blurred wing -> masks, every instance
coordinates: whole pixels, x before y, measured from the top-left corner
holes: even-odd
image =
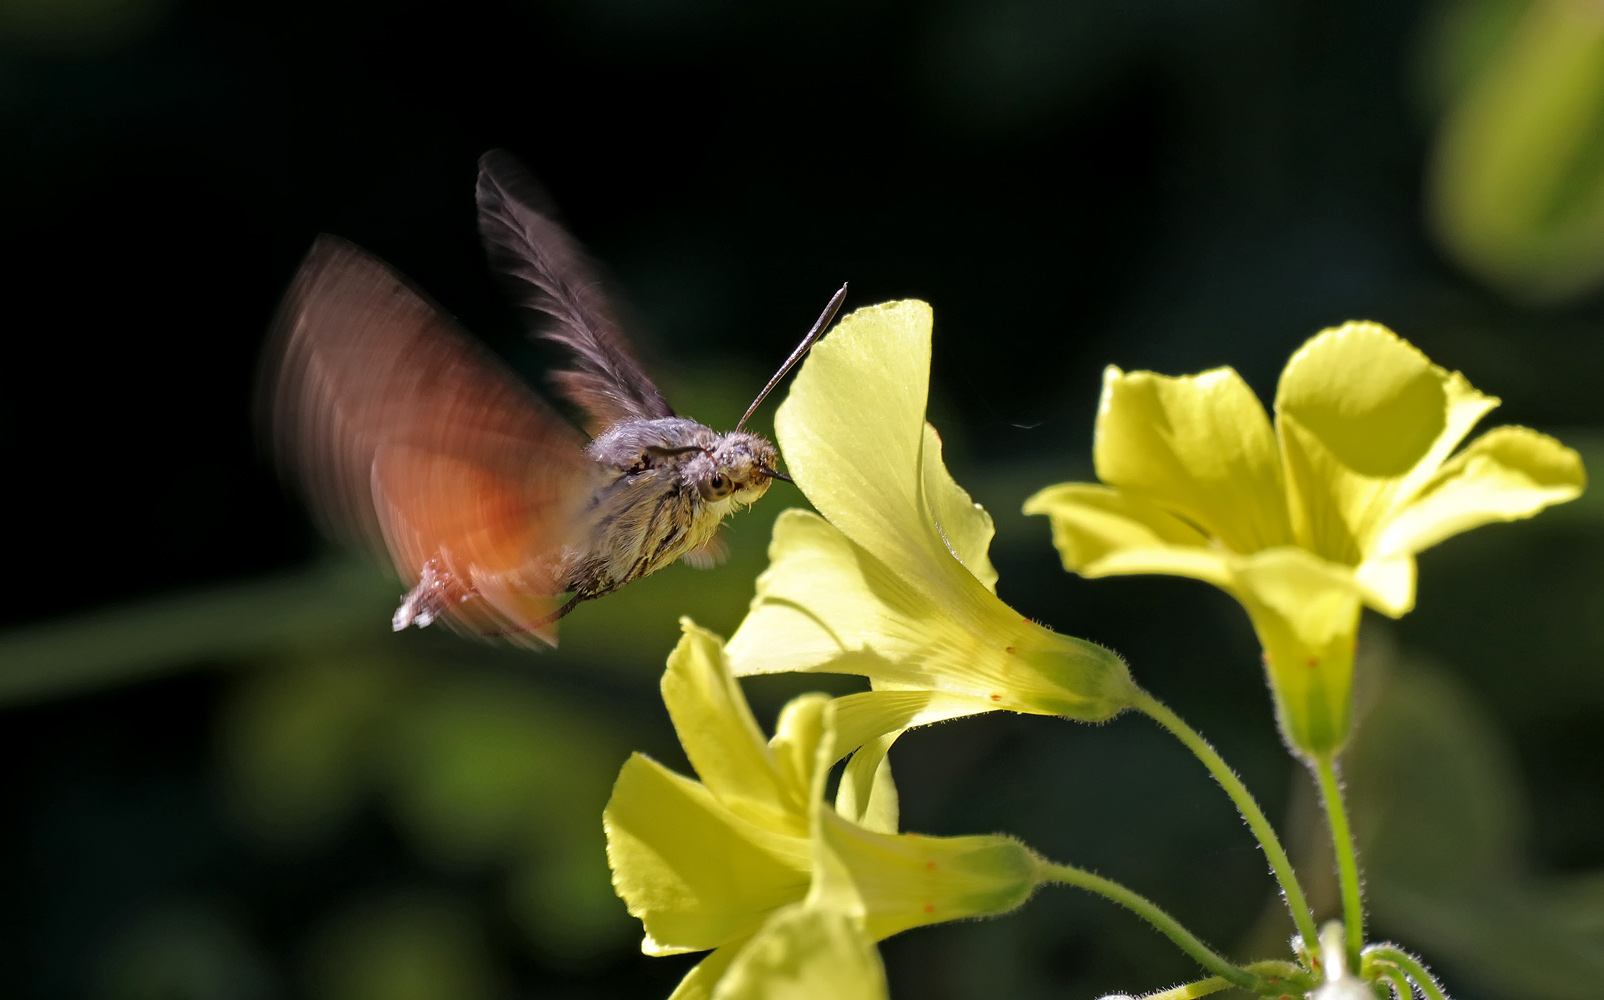
[[[288,290],[273,329],[277,363],[266,386],[274,449],[282,472],[298,482],[326,530],[388,555],[410,587],[431,560],[461,585],[447,617],[474,631],[519,633],[552,611],[562,582],[556,578],[555,556],[574,538],[596,474],[579,434],[385,264],[345,240],[325,235],[318,238]]]
[[[669,417],[675,415],[628,345],[582,250],[561,227],[535,207],[546,201],[537,183],[509,153],[493,149],[481,158],[477,194],[480,230],[493,266],[510,281],[521,307],[533,316],[536,334],[564,345],[574,353],[576,368],[552,375],[563,395],[590,414],[593,434],[622,421]]]
[[[721,525],[702,543],[685,553],[681,558],[685,563],[693,568],[701,570],[715,568],[727,558],[729,549],[726,537],[726,528]]]

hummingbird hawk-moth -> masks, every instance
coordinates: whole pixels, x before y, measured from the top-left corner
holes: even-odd
[[[582,602],[603,596],[678,559],[709,566],[721,554],[720,525],[732,512],[759,499],[781,474],[774,444],[742,428],[756,408],[829,326],[846,294],[844,285],[794,352],[759,394],[733,431],[720,433],[674,412],[633,353],[579,245],[552,219],[538,185],[509,154],[493,150],[480,160],[477,193],[479,227],[491,264],[509,286],[533,333],[569,349],[573,366],[551,376],[558,391],[585,414],[589,441],[438,307],[387,264],[342,238],[319,236],[292,281],[274,322],[264,390],[267,421],[280,471],[297,484],[325,530],[389,558],[410,588],[393,617],[395,630],[443,619],[466,631],[506,637],[523,645],[554,644],[556,621]]]

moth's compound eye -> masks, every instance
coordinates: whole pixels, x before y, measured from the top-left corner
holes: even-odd
[[[705,500],[719,500],[729,495],[733,488],[733,483],[728,477],[721,473],[716,473],[699,485],[700,491]]]

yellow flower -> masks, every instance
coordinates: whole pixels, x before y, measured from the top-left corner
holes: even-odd
[[[1040,880],[1041,862],[1017,841],[995,836],[936,838],[896,834],[897,799],[883,752],[855,757],[832,809],[821,800],[832,763],[906,721],[901,693],[870,692],[841,699],[806,694],[784,707],[772,740],[764,741],[717,637],[684,620],[684,635],[670,658],[662,683],[663,696],[687,756],[702,780],[692,781],[637,753],[623,766],[603,818],[615,888],[645,929],[643,952],[659,955],[714,949],[681,983],[673,1000],[796,997],[880,998],[887,994],[875,942],[913,926],[1003,912],[1021,904]]]
[[[1255,396],[1233,369],[1223,368],[1184,378],[1107,368],[1094,438],[1094,462],[1103,485],[1071,483],[1046,488],[1026,502],[1025,512],[1048,514],[1065,567],[1086,577],[1141,573],[1176,574],[1214,583],[1244,604],[1260,637],[1283,731],[1293,747],[1316,757],[1337,752],[1350,732],[1353,651],[1361,604],[1397,618],[1414,606],[1415,553],[1461,531],[1489,522],[1522,518],[1581,494],[1586,478],[1578,454],[1545,435],[1513,425],[1494,429],[1449,457],[1477,421],[1498,404],[1377,323],[1355,322],[1319,333],[1291,357],[1278,384],[1275,429]]]
[[[790,510],[777,519],[770,549],[771,565],[759,579],[751,611],[729,643],[729,653],[737,675],[803,670],[867,675],[876,689],[904,691],[909,725],[999,709],[1101,721],[1129,706],[1136,690],[1123,661],[1105,648],[1053,632],[1020,616],[995,595],[996,573],[986,556],[994,529],[989,515],[956,484],[942,462],[940,438],[925,421],[932,313],[924,302],[903,301],[857,310],[814,348],[775,419],[778,440],[795,481],[822,516]]]

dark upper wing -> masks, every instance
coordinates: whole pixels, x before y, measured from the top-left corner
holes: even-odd
[[[579,245],[557,224],[535,207],[546,202],[537,183],[508,152],[493,149],[481,158],[477,194],[480,228],[491,262],[514,286],[520,306],[536,318],[536,334],[562,344],[574,352],[576,369],[554,373],[553,379],[565,396],[590,414],[593,434],[619,421],[674,416],[672,410],[630,349]]]
[[[316,241],[289,288],[277,318],[262,392],[280,470],[299,484],[324,528],[389,555],[409,586],[417,582],[424,564],[433,558],[481,597],[453,609],[451,618],[477,632],[517,630],[549,612],[559,582],[551,579],[552,554],[575,538],[583,506],[593,488],[594,464],[584,456],[582,436],[383,262],[344,240],[324,235]]]

